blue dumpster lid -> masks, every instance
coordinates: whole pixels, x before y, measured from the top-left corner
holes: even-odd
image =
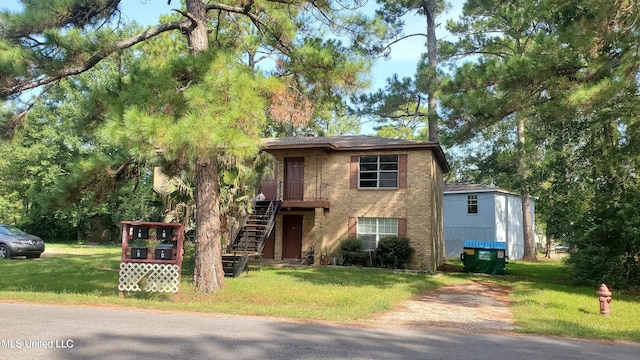
[[[479,240],[464,240],[464,248],[485,249],[489,249],[506,250],[506,243],[504,242],[489,241]]]

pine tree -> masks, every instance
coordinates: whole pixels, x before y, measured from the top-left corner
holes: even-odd
[[[590,241],[610,240],[593,238],[606,222],[605,217],[621,218],[614,213],[620,209],[601,205],[635,187],[636,180],[627,171],[635,172],[634,149],[627,140],[636,136],[635,125],[637,101],[630,100],[637,94],[638,84],[637,32],[633,25],[638,19],[637,4],[630,2],[571,1],[567,2],[547,1],[542,2],[477,0],[466,2],[462,19],[448,24],[449,29],[460,38],[440,48],[457,67],[446,88],[443,104],[447,111],[446,123],[459,144],[480,138],[492,145],[483,158],[478,164],[486,178],[496,179],[495,175],[500,176],[501,184],[508,184],[526,194],[536,189],[537,195],[552,197],[540,200],[541,219],[547,220],[547,235],[583,245]],[[525,258],[536,258],[532,240],[526,239]]]
[[[448,23],[449,31],[460,38],[454,43],[447,43],[442,48],[445,56],[459,61],[466,57],[475,57],[457,68],[455,74],[447,85],[443,102],[448,111],[447,125],[454,130],[458,143],[468,141],[484,130],[501,124],[499,128],[509,131],[515,145],[512,160],[516,165],[512,174],[518,180],[514,182],[521,195],[524,245],[524,259],[537,260],[530,207],[531,197],[531,173],[537,149],[529,135],[531,129],[536,127],[535,121],[540,118],[537,105],[553,100],[549,91],[555,89],[556,65],[549,55],[550,51],[556,56],[557,36],[551,33],[544,17],[546,9],[526,0],[506,3],[492,0],[480,0],[466,3],[460,21]]]
[[[110,123],[105,131],[119,134],[115,139],[126,140],[131,153],[140,158],[150,158],[160,152],[170,162],[194,169],[196,194],[196,263],[194,281],[198,290],[208,292],[218,290],[224,283],[221,258],[220,189],[220,170],[230,163],[254,156],[258,149],[260,124],[264,122],[268,100],[278,86],[264,80],[256,67],[258,53],[266,53],[278,64],[278,70],[273,74],[282,79],[286,78],[314,102],[329,99],[333,93],[361,86],[360,73],[368,69],[364,50],[376,39],[367,30],[374,22],[369,18],[348,16],[357,6],[335,2],[279,1],[275,0],[212,2],[200,0],[184,0],[184,9],[176,9],[168,21],[130,36],[114,27],[119,18],[118,0],[65,0],[54,3],[24,0],[25,10],[17,14],[0,14],[1,35],[0,44],[0,98],[7,98],[55,84],[60,79],[86,72],[108,57],[113,57],[126,50],[165,34],[184,35],[188,54],[179,54],[177,58],[166,59],[175,52],[157,53],[156,63],[163,63],[158,75],[176,85],[171,92],[165,84],[141,81],[135,98],[143,102],[137,103],[122,99],[119,112],[117,102],[110,111]],[[342,30],[341,39],[355,41],[348,46],[320,40],[321,28],[328,25]],[[124,89],[130,94],[135,85],[127,74],[140,70],[156,76],[151,70],[138,64],[137,70],[123,67],[122,87],[112,89],[117,93]],[[314,41],[301,41],[298,32],[311,36]]]
[[[398,79],[397,75],[387,78],[387,87],[373,94],[361,96],[353,101],[358,105],[357,112],[362,115],[369,116],[384,124],[378,131],[380,135],[387,137],[413,138],[418,136],[418,131],[421,127],[422,123],[426,122],[428,132],[423,137],[434,142],[439,142],[437,99],[436,94],[439,88],[438,69],[438,54],[436,32],[436,17],[446,10],[446,2],[440,0],[378,1],[383,6],[377,13],[395,32],[388,34],[394,39],[384,48],[388,52],[392,45],[414,36],[422,36],[426,38],[425,46],[426,50],[421,61],[417,66],[415,79]],[[425,17],[425,33],[402,35],[402,29],[404,25],[404,16],[410,13],[414,13]]]

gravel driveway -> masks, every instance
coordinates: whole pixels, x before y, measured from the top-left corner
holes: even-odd
[[[380,314],[363,322],[364,326],[384,328],[411,327],[437,327],[452,330],[458,329],[479,333],[511,331],[515,329],[513,315],[510,307],[509,288],[482,281],[473,281],[465,283],[443,287],[437,290],[425,292],[425,293],[401,304],[394,310]]]

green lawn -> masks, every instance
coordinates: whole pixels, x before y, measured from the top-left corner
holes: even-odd
[[[511,295],[514,314],[517,320],[517,326],[522,327],[522,331],[527,333],[589,338],[612,339],[640,341],[640,296],[620,294],[614,290],[610,316],[601,316],[596,288],[570,286],[567,272],[560,261],[541,261],[536,263],[522,262],[511,262],[508,267],[512,279],[505,281],[515,288]]]
[[[117,297],[118,275],[121,251],[119,247],[48,244],[46,254],[35,260],[13,259],[0,262],[0,270],[4,275],[0,280],[0,299],[9,299],[25,301],[64,304],[116,305],[205,312],[219,312],[235,314],[273,316],[342,321],[357,320],[391,308],[396,304],[420,292],[461,281],[454,278],[427,276],[423,274],[397,273],[376,269],[341,267],[264,268],[260,271],[252,270],[238,278],[228,278],[222,290],[214,294],[203,294],[196,291],[187,272],[183,273],[178,301],[174,302],[172,296],[165,294],[129,293],[122,299]]]
[[[346,267],[309,267],[287,268],[264,267],[260,270],[254,269],[238,278],[228,278],[224,289],[214,294],[203,294],[196,291],[186,270],[182,277],[179,298],[174,302],[172,296],[165,294],[127,293],[124,299],[117,296],[118,273],[120,261],[120,248],[112,246],[92,246],[47,244],[47,251],[40,260],[16,259],[0,261],[0,300],[75,305],[138,307],[179,311],[209,312],[336,321],[356,321],[393,308],[397,304],[417,294],[446,285],[480,279],[494,282],[512,288],[512,308],[520,331],[527,333],[577,337],[640,341],[640,297],[620,294],[614,291],[611,317],[600,316],[596,289],[570,286],[561,261],[541,261],[537,263],[512,262],[507,266],[508,276],[481,276],[457,273],[431,275]]]

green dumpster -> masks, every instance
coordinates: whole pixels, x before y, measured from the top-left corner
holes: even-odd
[[[506,242],[501,242],[474,240],[465,240],[463,252],[460,257],[463,263],[463,271],[465,272],[504,275],[506,271],[505,269],[509,259],[506,255]]]

